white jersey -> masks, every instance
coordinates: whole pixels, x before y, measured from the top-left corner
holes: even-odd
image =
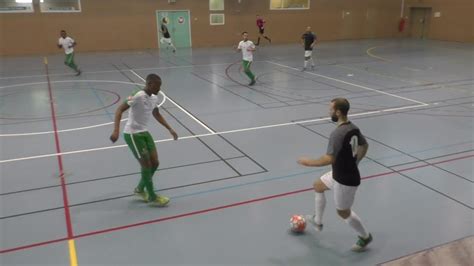
[[[129,96],[126,103],[130,106],[128,120],[126,124],[124,129],[124,133],[130,134],[148,131],[147,125],[154,109],[159,102],[158,96],[152,94],[150,97],[144,90],[140,90],[133,95]]]
[[[243,60],[248,61],[253,61],[253,51],[249,51],[248,49],[255,49],[255,46],[253,42],[249,40],[245,41],[240,41],[239,46],[238,44],[238,49],[241,49],[243,58]]]
[[[74,48],[72,47],[74,42],[76,42],[73,39],[68,36],[65,38],[60,37],[58,41],[58,44],[62,46],[64,48],[65,52],[65,54],[70,54],[74,52]]]

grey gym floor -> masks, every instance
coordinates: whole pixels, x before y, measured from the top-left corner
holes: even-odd
[[[473,235],[474,181],[473,173],[474,45],[432,41],[398,40],[364,40],[320,43],[314,54],[318,63],[314,71],[301,72],[303,52],[299,45],[265,45],[258,48],[252,68],[258,77],[257,86],[249,87],[240,66],[241,55],[225,48],[178,50],[177,55],[159,50],[99,53],[76,53],[76,61],[84,72],[78,78],[62,64],[63,55],[48,56],[51,97],[42,57],[10,57],[1,59],[0,96],[0,183],[1,225],[0,265],[70,265],[70,251],[75,250],[79,265],[373,265],[468,236]],[[363,178],[353,207],[375,238],[366,253],[356,254],[349,251],[357,236],[336,214],[331,191],[327,194],[328,202],[324,218],[325,228],[320,234],[309,228],[300,236],[288,232],[290,215],[312,213],[314,208],[313,181],[330,168],[303,168],[295,162],[302,155],[317,157],[326,151],[327,139],[334,126],[328,119],[328,102],[335,97],[347,97],[351,103],[351,120],[360,127],[370,143],[368,156],[359,164]],[[159,192],[172,198],[168,208],[153,208],[137,200],[131,193],[139,179],[139,166],[121,138],[115,145],[109,142],[115,108],[134,90],[142,85],[144,76],[157,72],[163,79],[162,90],[167,97],[160,110],[182,139],[172,142],[167,131],[151,120],[150,129],[156,141],[160,160],[160,169],[153,179]],[[65,174],[61,180],[59,159]]]

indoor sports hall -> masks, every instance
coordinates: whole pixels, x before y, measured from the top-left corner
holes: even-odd
[[[390,265],[471,265],[474,260],[474,31],[473,0],[23,0],[1,0],[0,11],[0,265]],[[337,188],[316,193],[312,184],[333,168],[340,153],[330,153],[337,130],[349,124],[359,127],[360,137],[342,147],[353,147],[347,163],[359,170],[360,186],[345,185],[357,190],[351,206],[339,208]],[[157,150],[159,165],[149,176],[143,162],[154,157],[134,141],[138,131],[127,132],[139,122],[139,107],[149,110],[147,127]],[[302,165],[302,158],[333,158],[326,166],[310,167]],[[350,105],[346,123],[341,109],[334,107],[336,98],[346,98]],[[306,230],[296,234],[290,218],[296,215],[305,220]],[[318,212],[324,210],[322,231],[315,230]],[[362,138],[368,145],[367,154],[361,159]],[[362,240],[366,242],[357,253],[351,249]],[[161,84],[160,92],[149,94],[156,84]],[[325,207],[320,207],[320,195],[325,195]],[[155,119],[164,118],[170,129]],[[112,142],[114,132],[119,133],[117,142]],[[339,215],[348,209],[349,219]],[[149,77],[158,74],[160,81]],[[357,219],[363,228],[352,223]],[[116,114],[125,106],[122,116]]]

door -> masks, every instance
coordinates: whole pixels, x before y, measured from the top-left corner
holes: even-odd
[[[191,43],[190,20],[190,14],[188,10],[180,10],[176,11],[156,11],[157,26],[158,34],[158,45],[160,46],[161,44],[159,40],[163,37],[160,31],[163,17],[167,17],[168,21],[167,26],[171,36],[172,41],[177,48],[191,47],[192,43]]]
[[[410,11],[410,34],[411,38],[420,39],[425,39],[427,38],[429,34],[429,30],[431,14],[431,8],[411,8]]]
[[[352,10],[342,10],[342,16],[341,35],[342,39],[354,39],[360,29],[360,24],[356,23],[357,19],[355,15]]]

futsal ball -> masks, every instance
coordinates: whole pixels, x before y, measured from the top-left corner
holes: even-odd
[[[300,215],[293,215],[290,219],[290,227],[291,231],[296,233],[300,233],[304,232],[306,226],[306,222],[304,217]]]

